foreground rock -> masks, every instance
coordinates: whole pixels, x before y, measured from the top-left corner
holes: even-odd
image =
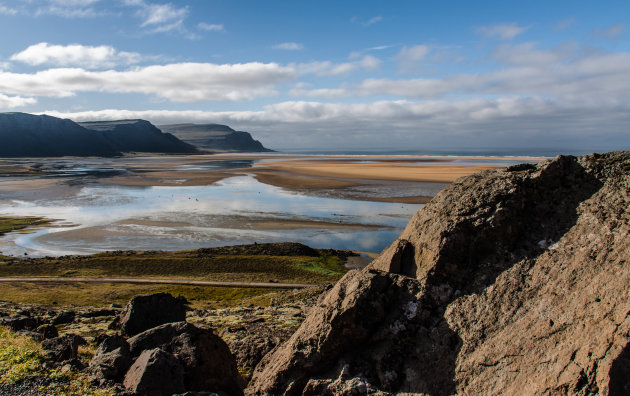
[[[158,348],[175,356],[181,364],[184,371],[183,380],[186,391],[224,391],[231,395],[237,395],[242,394],[242,385],[240,376],[237,370],[236,362],[227,345],[221,338],[208,329],[203,329],[186,322],[170,323],[148,330],[133,337],[128,340],[132,357],[138,356],[145,351]]]
[[[187,308],[185,299],[181,297],[176,298],[168,293],[159,293],[155,294],[136,296],[131,299],[125,308],[118,320],[122,334],[126,336],[132,336],[146,330],[166,323],[184,321],[186,317],[186,312]]]
[[[430,394],[627,394],[630,387],[630,286],[630,152],[580,157],[561,157],[536,165],[521,165],[502,170],[486,171],[456,181],[418,212],[398,239],[364,271],[350,271],[318,303],[295,334],[258,364],[247,394],[363,394],[407,392]]]
[[[140,396],[168,396],[185,391],[183,380],[184,374],[183,368],[179,361],[173,355],[158,348],[143,351],[126,374],[123,383],[126,389]]]

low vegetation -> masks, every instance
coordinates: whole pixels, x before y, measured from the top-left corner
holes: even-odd
[[[71,256],[25,259],[4,258],[0,263],[0,276],[5,277],[36,276],[79,277],[124,277],[171,278],[222,281],[255,282],[286,282],[319,284],[332,283],[339,279],[346,271],[340,259],[327,253],[316,258],[305,256],[239,255],[205,253],[201,250],[171,252],[161,251],[141,252],[131,251],[102,253],[86,256]]]
[[[18,394],[26,389],[38,391],[42,394],[69,395],[97,395],[104,396],[114,394],[109,389],[99,389],[92,386],[87,376],[61,368],[51,368],[46,364],[41,345],[27,336],[20,335],[0,326],[0,394]]]
[[[315,250],[299,244],[260,244],[231,247],[169,252],[163,251],[120,251],[100,253],[87,256],[74,256],[31,258],[0,257],[0,277],[74,277],[179,279],[244,282],[327,284],[336,282],[347,270],[343,264],[350,253],[346,251],[326,250]],[[282,292],[278,289],[248,287],[219,287],[167,284],[61,282],[6,282],[0,289],[0,300],[22,303],[52,306],[76,305],[81,306],[102,306],[106,304],[125,304],[133,295],[154,293],[162,291],[184,296],[196,307],[227,307],[243,304],[242,300]]]
[[[4,235],[11,232],[30,232],[34,228],[49,225],[55,221],[55,220],[48,219],[40,217],[29,216],[21,217],[12,217],[0,216],[0,236]]]

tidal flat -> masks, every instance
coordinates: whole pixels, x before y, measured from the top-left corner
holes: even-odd
[[[86,254],[115,250],[181,250],[239,244],[290,241],[302,242],[314,247],[379,252],[395,239],[414,212],[455,178],[480,170],[509,165],[523,159],[474,157],[354,156],[221,154],[215,155],[147,157],[34,159],[0,160],[0,216],[35,216],[58,221],[28,234],[12,233],[0,238],[0,253],[7,255],[55,256],[67,254]]]

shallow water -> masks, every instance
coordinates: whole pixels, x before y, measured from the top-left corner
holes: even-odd
[[[13,234],[0,239],[0,250],[5,254],[22,255],[25,251],[30,255],[56,255],[90,253],[109,250],[175,250],[259,242],[298,241],[318,248],[339,248],[378,252],[390,244],[399,234],[413,214],[421,205],[344,200],[328,197],[305,195],[260,183],[250,176],[236,176],[208,186],[129,187],[113,186],[85,186],[69,200],[22,200],[0,201],[0,213],[4,215],[32,215],[64,220],[64,227],[46,228],[32,234]],[[298,228],[282,225],[288,222],[333,222],[339,225],[355,225],[351,228],[332,227],[326,224],[301,224]],[[366,228],[356,227],[357,224],[371,225]]]

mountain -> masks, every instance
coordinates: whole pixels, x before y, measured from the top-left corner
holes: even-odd
[[[169,133],[165,133],[146,120],[133,119],[130,120],[80,122],[79,125],[89,130],[94,131],[100,134],[119,150],[125,152],[146,152],[169,153],[197,153],[198,151],[195,147],[187,143],[183,142],[176,137]]]
[[[534,165],[526,164],[485,171],[457,180],[416,213],[398,239],[365,269],[349,272],[323,296],[293,336],[264,357],[256,368],[246,394],[323,395],[369,394],[484,395],[521,394],[630,395],[630,172],[630,151],[574,157],[562,156]]]
[[[228,126],[219,124],[173,124],[158,126],[162,131],[170,133],[182,140],[188,143],[206,150],[213,151],[250,152],[270,152],[274,151],[264,147],[258,140],[254,140],[249,132],[236,131]]]
[[[178,153],[199,153],[196,148],[167,133],[163,133],[148,121],[142,120],[129,120],[76,123],[67,119],[62,119],[45,115],[35,115],[23,113],[0,113],[0,138],[2,142],[0,149],[0,157],[35,157],[78,156],[115,156],[125,152]]]
[[[102,134],[88,130],[68,119],[61,119],[45,115],[34,115],[23,113],[0,113],[0,157],[31,157],[54,156],[112,156],[120,154],[119,149],[109,142]]]

